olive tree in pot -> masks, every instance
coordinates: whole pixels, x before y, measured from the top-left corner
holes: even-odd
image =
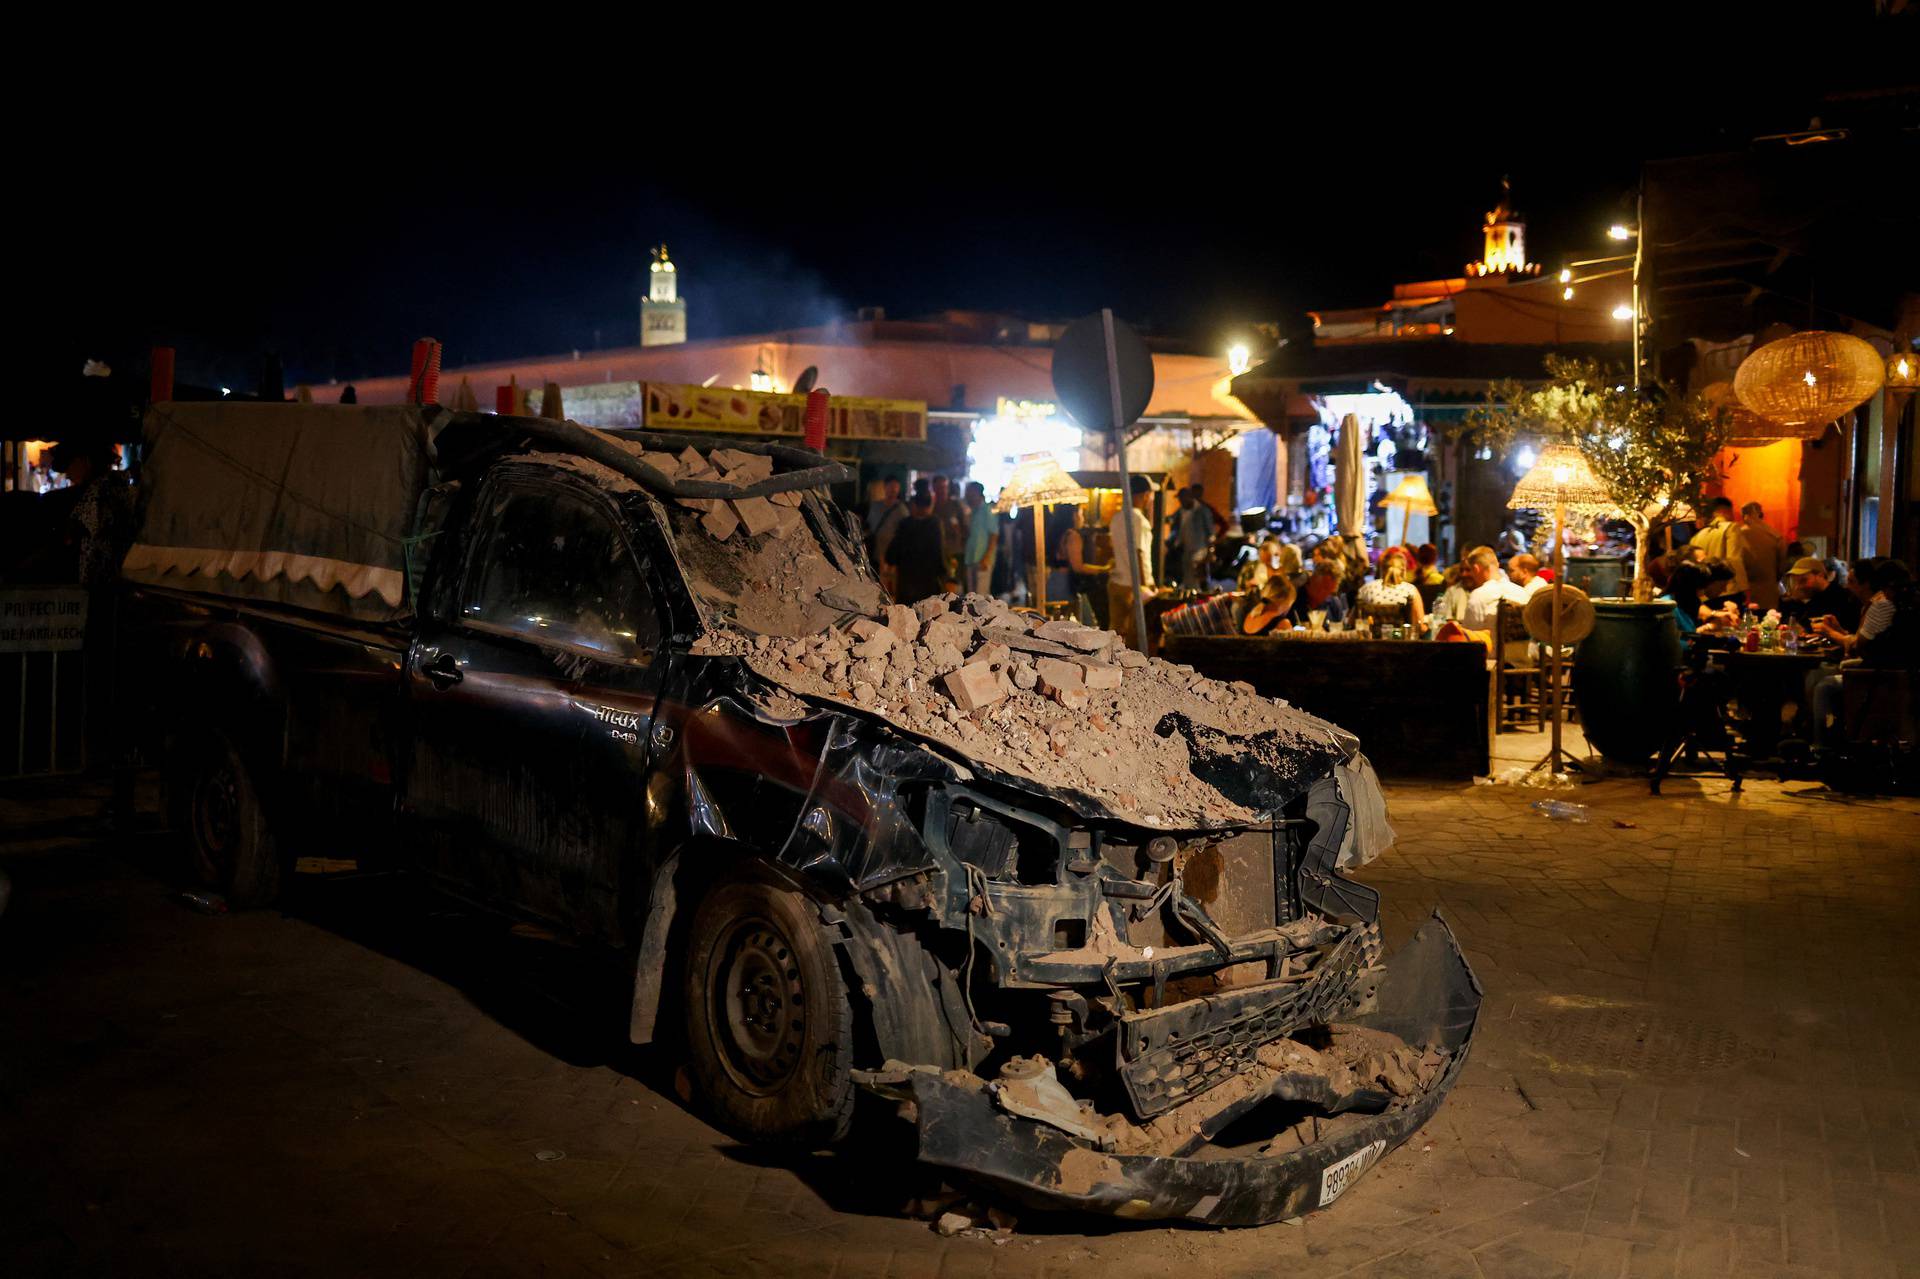
[[[1633,599],[1645,602],[1655,594],[1645,566],[1654,536],[1702,506],[1701,487],[1717,477],[1714,456],[1726,445],[1732,429],[1732,412],[1699,396],[1684,396],[1665,384],[1639,391],[1628,385],[1624,374],[1591,361],[1548,355],[1545,362],[1548,381],[1533,387],[1508,379],[1490,386],[1486,403],[1468,412],[1457,433],[1470,442],[1504,455],[1522,436],[1576,446],[1619,505],[1619,514],[1635,531]]]

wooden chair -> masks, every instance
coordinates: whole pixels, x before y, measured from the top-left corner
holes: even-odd
[[[1504,600],[1497,604],[1494,656],[1499,703],[1499,730],[1517,729],[1529,725],[1537,732],[1546,728],[1546,678],[1544,668],[1532,655],[1529,635],[1524,624],[1521,605]]]

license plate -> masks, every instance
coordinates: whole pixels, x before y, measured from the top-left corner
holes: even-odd
[[[1333,1163],[1323,1170],[1318,1207],[1324,1208],[1334,1202],[1382,1153],[1386,1144],[1384,1140],[1377,1140],[1352,1154]]]

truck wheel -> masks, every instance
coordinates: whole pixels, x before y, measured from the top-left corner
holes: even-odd
[[[223,893],[232,907],[240,908],[270,904],[279,894],[281,868],[275,843],[252,779],[230,742],[219,733],[206,736],[190,767],[185,814],[194,873],[202,883]]]
[[[817,917],[798,893],[754,877],[722,883],[705,898],[693,919],[686,980],[689,1068],[700,1094],[724,1126],[745,1139],[819,1147],[837,1141],[849,1128],[853,1112],[852,1019],[844,981]]]

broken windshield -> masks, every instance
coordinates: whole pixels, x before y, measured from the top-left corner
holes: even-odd
[[[766,499],[712,503],[723,515],[670,498],[663,499],[677,554],[704,619],[710,624],[726,624],[746,633],[785,637],[815,634],[850,616],[867,616],[878,609],[884,597],[862,554],[838,521],[838,511],[819,490],[802,493],[798,505],[774,505]],[[754,502],[782,513],[757,533],[749,532],[749,522],[762,514],[752,506],[742,513],[737,508]]]

